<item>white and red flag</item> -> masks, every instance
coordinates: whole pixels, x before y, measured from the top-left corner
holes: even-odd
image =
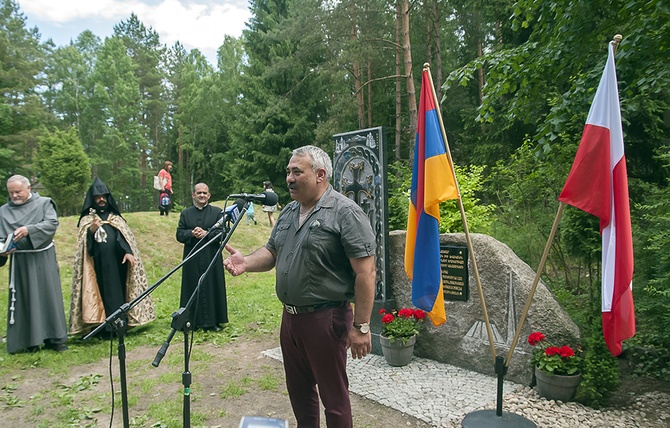
[[[622,125],[614,57],[616,45],[610,42],[607,62],[586,122],[574,163],[559,197],[560,201],[599,217],[602,242],[602,324],[605,341],[612,355],[617,356],[622,352],[622,341],[635,335],[635,318],[632,291],[633,263],[633,250],[626,162],[624,151]]]

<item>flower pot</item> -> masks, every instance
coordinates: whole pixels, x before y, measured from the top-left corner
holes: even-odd
[[[390,339],[380,334],[380,341],[383,355],[390,366],[403,366],[409,363],[413,355],[413,351],[416,340],[416,335],[413,336],[404,343],[401,339],[397,339],[392,343]]]
[[[553,400],[559,400],[563,402],[573,401],[577,388],[581,380],[581,374],[567,375],[551,375],[535,367],[536,389],[539,395],[545,398]]]

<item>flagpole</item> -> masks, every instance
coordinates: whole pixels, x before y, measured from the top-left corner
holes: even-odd
[[[484,295],[473,246],[458,183],[441,113],[439,100],[437,100],[429,64],[424,62],[423,70],[428,74],[433,98],[447,157],[449,162],[458,196],[458,202],[466,238],[466,242],[470,253],[478,292],[494,364],[494,369],[497,379],[497,397],[495,410],[479,410],[467,414],[460,424],[464,428],[537,428],[536,424],[522,416],[509,412],[503,412],[503,382],[507,369],[502,356],[498,356],[495,348],[492,330],[488,314]]]
[[[510,361],[516,346],[533,298],[540,279],[552,244],[561,218],[566,204],[560,201],[558,210],[548,239],[542,256],[532,285],[530,290],[515,334],[505,361],[505,366],[509,367]]]
[[[458,183],[452,158],[443,122],[439,101],[437,100],[429,63],[424,63],[423,68],[428,74],[431,87],[431,91],[434,101],[435,107],[439,122],[440,128],[444,143],[446,152],[450,165],[454,181],[458,195],[458,203],[461,215],[468,248],[472,257],[473,268],[479,296],[481,303],[484,318],[492,356],[495,362],[496,357],[496,353],[490,321],[488,315],[479,274],[472,242],[470,237],[468,225]]]

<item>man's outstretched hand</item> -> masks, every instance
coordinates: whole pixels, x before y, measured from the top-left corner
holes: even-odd
[[[225,249],[231,254],[223,262],[224,266],[229,273],[234,276],[237,276],[245,272],[247,267],[245,258],[242,253],[232,247],[228,244],[226,244]]]

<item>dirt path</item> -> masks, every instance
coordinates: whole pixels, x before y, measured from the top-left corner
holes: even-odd
[[[241,339],[233,343],[219,346],[208,343],[194,345],[190,367],[192,378],[190,401],[191,426],[237,428],[243,416],[264,416],[289,420],[289,426],[295,426],[285,386],[282,363],[262,355],[263,351],[278,346],[273,340],[251,340]],[[67,376],[51,376],[45,369],[31,368],[9,378],[0,378],[4,400],[2,419],[5,425],[15,427],[58,426],[109,427],[111,387],[109,381],[109,360],[105,359],[93,364],[71,367]],[[127,350],[127,369],[130,426],[153,427],[182,426],[183,406],[182,384],[183,360],[183,343],[175,340],[158,368],[151,365],[158,348],[143,347]],[[428,428],[428,424],[367,399],[352,394],[354,426],[358,428],[392,426]],[[123,426],[119,377],[119,365],[115,350],[112,365],[115,379],[114,390],[116,401],[113,427]],[[149,419],[146,415],[149,408],[153,414],[160,414],[164,408],[166,417]]]

